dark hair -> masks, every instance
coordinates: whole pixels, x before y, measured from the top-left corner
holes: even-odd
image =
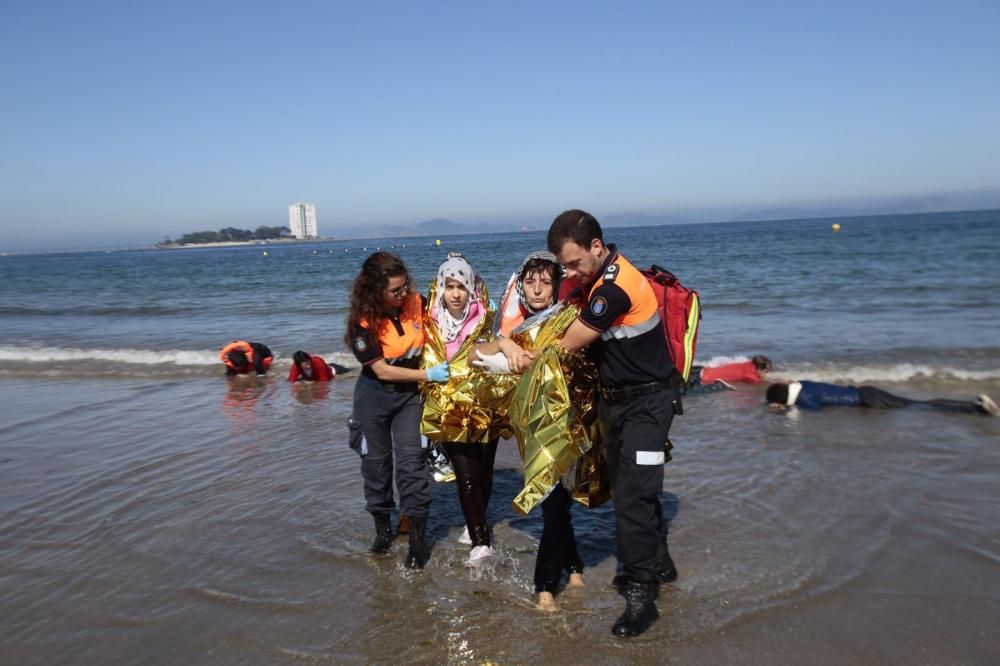
[[[770,371],[772,368],[772,363],[770,359],[763,355],[755,355],[751,360],[758,371],[763,372]]]
[[[564,244],[571,241],[584,248],[589,248],[594,239],[599,239],[603,245],[602,230],[596,218],[583,210],[571,209],[560,214],[553,222],[548,232],[547,239],[547,245],[550,252],[558,255]]]
[[[363,264],[360,272],[353,282],[350,307],[344,339],[349,348],[355,343],[353,339],[362,320],[373,334],[377,334],[385,314],[383,310],[383,295],[391,277],[405,276],[407,285],[412,292],[412,280],[405,264],[397,255],[387,252],[375,252],[367,258]]]
[[[300,365],[311,361],[311,356],[307,353],[303,351],[296,351],[293,355],[293,361],[296,365]]]
[[[785,405],[788,399],[788,384],[784,383],[776,383],[769,385],[766,391],[766,399],[769,404],[774,403]]]
[[[232,350],[227,355],[228,360],[236,367],[240,368],[247,364],[248,360],[244,352],[237,350]]]
[[[524,280],[530,275],[538,273],[548,275],[551,280],[551,285],[553,290],[549,306],[559,301],[560,288],[563,275],[561,266],[548,259],[541,257],[535,257],[524,263],[517,277],[517,289],[523,305],[529,312],[534,312],[525,301]]]
[[[518,279],[523,281],[528,275],[535,273],[546,273],[554,281],[558,279],[560,270],[557,265],[546,259],[540,257],[536,257],[525,263],[520,272]]]

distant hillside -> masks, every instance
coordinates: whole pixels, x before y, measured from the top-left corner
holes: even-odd
[[[686,209],[670,212],[643,212],[639,211],[607,212],[595,211],[603,227],[649,226],[731,221],[760,221],[790,219],[831,218],[870,215],[899,214],[988,209],[1000,208],[1000,189],[984,189],[975,191],[903,196],[870,197],[863,199],[825,201],[804,204],[800,202],[783,206],[781,202],[756,209],[733,205]],[[338,226],[332,230],[332,235],[346,239],[369,238],[431,237],[477,233],[495,233],[525,231],[545,231],[558,210],[527,215],[506,221],[478,222],[474,221],[460,222],[444,218],[436,218],[410,224]]]
[[[598,218],[602,227],[651,226],[695,223],[701,221],[688,217],[666,214],[650,214],[638,212],[623,212],[625,213],[603,215]]]
[[[412,226],[396,225],[379,225],[359,227],[342,227],[336,229],[337,238],[391,238],[425,236],[440,236],[479,233],[502,232],[516,231],[522,229],[521,225],[513,224],[465,224],[442,218],[438,218],[417,223]]]
[[[864,200],[845,202],[837,206],[817,206],[775,207],[747,211],[727,218],[733,221],[762,221],[769,220],[847,217],[867,215],[908,214],[1000,208],[1000,190],[983,189],[978,191],[891,197],[875,197]]]
[[[444,235],[470,233],[478,230],[474,227],[459,223],[446,219],[439,218],[419,223],[415,225],[415,230],[418,235],[433,234],[440,234]]]
[[[844,217],[857,214],[848,209],[838,208],[774,208],[747,212],[733,217],[730,221],[760,221],[786,219],[784,220],[798,219]]]

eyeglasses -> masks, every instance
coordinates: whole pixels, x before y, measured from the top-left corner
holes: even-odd
[[[395,289],[387,289],[387,292],[391,295],[396,298],[400,298],[403,294],[409,292],[409,285],[405,284]]]

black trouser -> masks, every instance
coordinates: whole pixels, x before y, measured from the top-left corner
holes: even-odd
[[[254,369],[258,375],[266,374],[267,369],[264,364],[264,359],[273,357],[271,350],[262,343],[251,342],[249,343],[254,355]],[[225,373],[227,377],[246,373],[250,372],[250,368],[245,366],[238,371],[227,365]]]
[[[685,395],[690,391],[697,389],[701,386],[701,375],[703,366],[692,366],[687,382],[683,381],[679,382],[679,390],[681,395]]]
[[[492,491],[494,463],[499,440],[495,439],[485,444],[471,443],[443,443],[456,477],[456,488],[473,547],[491,544],[487,522],[487,508]]]
[[[696,394],[702,394],[721,391],[731,390],[731,388],[717,380],[709,384],[702,384],[702,374],[703,366],[693,366],[687,382],[682,380],[678,382],[678,390],[681,395]]]
[[[627,578],[642,583],[654,583],[658,564],[661,560],[666,530],[660,498],[664,479],[665,445],[674,413],[672,404],[673,392],[668,388],[657,392],[613,402],[601,397],[599,404],[599,416],[607,447],[608,468],[614,502],[617,533],[617,553]]]
[[[568,573],[582,573],[585,567],[578,553],[572,523],[571,513],[572,499],[569,492],[558,482],[555,487],[541,505],[543,514],[543,529],[537,555],[534,576],[535,592],[556,593],[564,570]]]
[[[393,489],[393,462],[400,502],[400,512],[414,518],[427,516],[431,500],[429,472],[425,451],[421,447],[420,424],[423,405],[415,385],[398,385],[387,389],[380,381],[361,375],[357,381],[354,394],[353,416],[360,424],[367,444],[367,454],[362,456],[361,470],[363,478],[367,510],[372,513],[386,513],[394,510]]]
[[[944,399],[916,400],[896,395],[872,386],[860,386],[858,390],[861,406],[875,408],[897,408],[915,405],[945,411],[965,413],[984,413],[983,407],[974,402]]]
[[[264,359],[274,357],[271,351],[267,346],[262,343],[252,342],[250,344],[254,352],[255,361],[254,359],[256,374],[266,374],[266,369],[264,365]]]

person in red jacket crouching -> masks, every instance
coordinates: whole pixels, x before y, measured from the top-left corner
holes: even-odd
[[[293,382],[302,380],[307,381],[332,381],[336,374],[335,370],[325,362],[323,358],[317,355],[311,355],[303,351],[296,351],[293,355],[293,363],[289,371],[288,380]]]
[[[762,355],[758,355],[747,361],[710,367],[694,365],[687,383],[682,385],[685,393],[695,390],[705,391],[722,390],[733,390],[732,383],[760,383],[764,381],[763,376],[773,367],[770,359]]]

